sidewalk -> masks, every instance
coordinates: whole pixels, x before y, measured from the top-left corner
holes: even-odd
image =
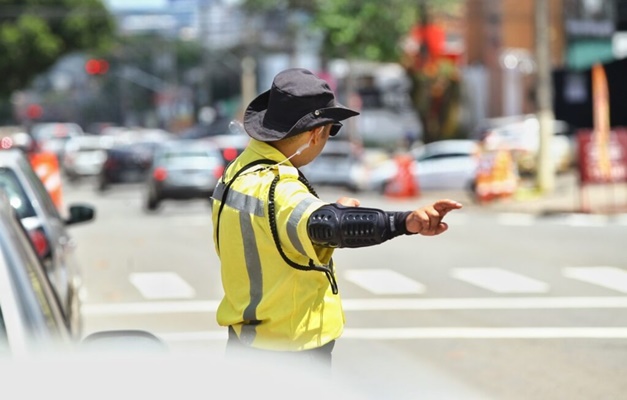
[[[524,180],[516,194],[512,198],[497,200],[487,204],[471,204],[467,201],[473,202],[466,193],[466,201],[469,206],[497,212],[517,212],[541,215],[565,213],[616,214],[627,214],[627,183],[588,185],[580,187],[576,171],[556,176],[555,189],[550,193],[543,194],[538,192],[532,180]]]

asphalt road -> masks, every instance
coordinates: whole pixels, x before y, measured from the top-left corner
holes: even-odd
[[[335,257],[347,320],[346,331],[334,349],[334,383],[363,399],[620,399],[627,393],[627,313],[627,260],[621,250],[627,228],[627,219],[565,214],[543,216],[469,207],[449,215],[450,230],[439,237],[401,237],[374,248],[338,250]],[[213,361],[222,357],[227,332],[215,323],[215,310],[222,293],[218,262],[211,239],[210,207],[203,201],[168,203],[155,215],[142,211],[143,193],[140,185],[119,186],[104,194],[97,193],[91,181],[65,187],[65,203],[88,202],[97,206],[97,221],[72,228],[85,281],[84,313],[86,333],[104,329],[136,328],[149,330],[165,340],[174,354],[205,355]],[[371,193],[355,195],[366,205],[391,210],[420,205],[431,198],[427,195],[413,200],[392,201]],[[323,199],[331,201],[345,194],[326,188],[318,191]]]

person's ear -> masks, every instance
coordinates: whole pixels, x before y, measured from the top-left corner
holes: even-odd
[[[313,136],[312,141],[314,144],[318,142],[318,141],[322,139],[325,126],[321,126],[316,128],[313,130]]]

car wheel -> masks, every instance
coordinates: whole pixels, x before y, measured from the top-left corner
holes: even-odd
[[[381,195],[385,195],[386,193],[386,189],[390,183],[390,181],[385,181],[379,186],[378,191],[378,193]]]
[[[98,183],[98,190],[101,192],[103,192],[107,190],[109,185],[105,178],[101,178]]]
[[[149,196],[146,203],[146,209],[150,211],[154,211],[158,209],[159,206],[161,201],[162,200],[155,196]]]
[[[355,194],[360,192],[360,188],[356,185],[352,184],[350,184],[346,187],[348,191]]]

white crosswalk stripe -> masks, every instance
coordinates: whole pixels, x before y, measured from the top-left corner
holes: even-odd
[[[589,283],[611,289],[623,293],[627,293],[627,271],[616,267],[606,266],[594,266],[590,267],[574,267],[564,268],[562,272],[565,277]]]
[[[186,281],[177,274],[173,272],[152,272],[150,273],[132,273],[129,277],[131,283],[140,291],[144,298],[151,299],[183,299],[195,297],[195,291]]]
[[[347,270],[344,275],[345,279],[365,289],[374,294],[384,295],[389,294],[419,294],[424,292],[425,288],[423,284],[407,277],[393,270],[387,269],[371,269],[369,270]]]
[[[536,224],[537,217],[533,215],[529,214],[517,213],[503,213],[496,216],[498,223],[502,225],[515,226],[530,226]]]
[[[550,286],[546,283],[541,281],[499,268],[486,267],[488,268],[459,268],[451,270],[451,276],[456,279],[460,280],[496,293],[543,293],[548,292]]]

